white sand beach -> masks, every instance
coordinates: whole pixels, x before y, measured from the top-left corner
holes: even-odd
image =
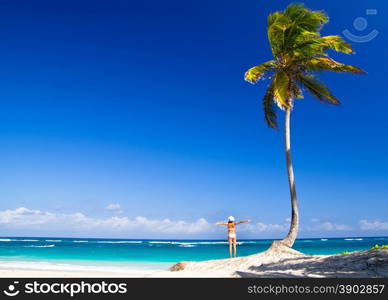
[[[197,262],[180,262],[172,266],[169,271],[160,271],[149,274],[101,272],[40,270],[29,270],[5,268],[0,268],[0,277],[48,277],[97,278],[130,277],[176,278],[181,277],[191,278],[198,277],[202,278],[227,277],[270,277],[285,278],[310,277],[388,277],[388,249],[382,249],[352,252],[348,254],[326,255],[307,255],[289,248],[283,248],[274,250],[271,248],[264,252],[244,257],[229,259],[213,260]]]
[[[56,271],[41,270],[19,269],[0,269],[0,277],[3,278],[111,278],[118,277],[116,278],[123,277],[139,277],[137,276],[129,276],[124,274],[105,272],[93,272],[71,271],[64,271],[60,270]]]
[[[45,268],[46,263],[42,263],[41,269],[38,262],[35,267],[32,268],[27,265],[25,267],[21,266],[14,267],[10,266],[2,266],[0,263],[0,278],[14,277],[17,278],[25,277],[30,278],[102,278],[136,278],[143,277],[162,269],[158,268],[154,269],[145,267],[146,268],[129,268],[126,270],[113,270],[116,268],[106,268],[105,271],[103,267],[98,269],[92,268],[87,269],[85,268],[81,268],[77,265],[72,265],[68,264],[65,269],[60,266],[52,265],[50,269]]]
[[[268,250],[264,252],[250,256],[230,259],[215,260],[200,262],[181,262],[173,266],[169,272],[163,272],[152,274],[152,277],[260,277],[285,278],[308,277],[388,277],[388,249],[382,249],[352,252],[348,254],[328,255],[307,255],[291,249],[287,250],[277,251]]]

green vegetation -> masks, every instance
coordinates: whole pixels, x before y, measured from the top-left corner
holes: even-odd
[[[388,249],[388,245],[382,245],[380,246],[376,244],[375,246],[371,248],[371,250],[386,249]]]
[[[353,52],[350,44],[346,42],[338,35],[321,36],[320,32],[323,25],[327,23],[329,19],[324,11],[313,11],[307,8],[302,4],[290,4],[285,10],[272,13],[268,16],[267,25],[267,34],[273,58],[259,65],[250,68],[245,74],[245,80],[253,84],[265,79],[270,80],[262,101],[265,119],[269,127],[277,129],[277,107],[285,111],[285,122],[284,126],[286,159],[292,211],[290,228],[288,234],[281,242],[290,247],[294,244],[299,227],[299,216],[297,198],[290,148],[290,115],[294,105],[294,100],[304,98],[303,92],[306,91],[321,102],[338,105],[340,101],[333,94],[316,76],[316,74],[325,71],[359,74],[366,72],[357,67],[339,62],[329,57],[328,50],[349,54]]]
[[[383,245],[379,246],[377,243],[374,247],[370,248],[370,250],[386,249],[388,249],[388,245]],[[341,254],[345,255],[348,254],[353,253],[348,251],[344,251],[339,254]]]

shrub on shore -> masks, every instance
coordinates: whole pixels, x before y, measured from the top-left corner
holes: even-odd
[[[375,246],[371,248],[371,250],[386,249],[388,249],[388,245],[382,245],[380,246],[376,244]]]

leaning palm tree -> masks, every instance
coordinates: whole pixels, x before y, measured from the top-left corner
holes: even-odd
[[[254,84],[263,79],[270,79],[268,87],[263,98],[263,107],[266,122],[270,128],[277,129],[277,110],[276,106],[285,112],[284,136],[285,144],[286,161],[292,209],[290,229],[286,237],[278,243],[290,247],[294,244],[298,232],[299,222],[298,206],[290,148],[290,115],[294,105],[294,100],[303,98],[303,91],[309,92],[313,97],[322,102],[337,105],[341,103],[324,84],[316,77],[316,73],[327,71],[342,72],[359,74],[365,72],[354,66],[341,63],[329,57],[327,49],[349,54],[353,52],[350,44],[345,42],[339,35],[321,36],[320,31],[323,25],[328,22],[328,16],[322,11],[311,11],[302,4],[290,4],[285,10],[273,13],[268,16],[267,33],[273,59],[249,69],[245,74],[245,80]]]

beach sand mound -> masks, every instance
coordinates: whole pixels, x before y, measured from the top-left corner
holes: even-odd
[[[382,249],[352,252],[347,254],[327,255],[307,255],[285,246],[275,241],[270,248],[264,252],[244,257],[229,259],[213,260],[198,262],[189,261],[185,262],[180,262],[172,266],[169,271],[152,274],[150,277],[257,277],[295,278],[300,277],[329,277],[333,278],[344,277],[388,277],[388,249]]]

